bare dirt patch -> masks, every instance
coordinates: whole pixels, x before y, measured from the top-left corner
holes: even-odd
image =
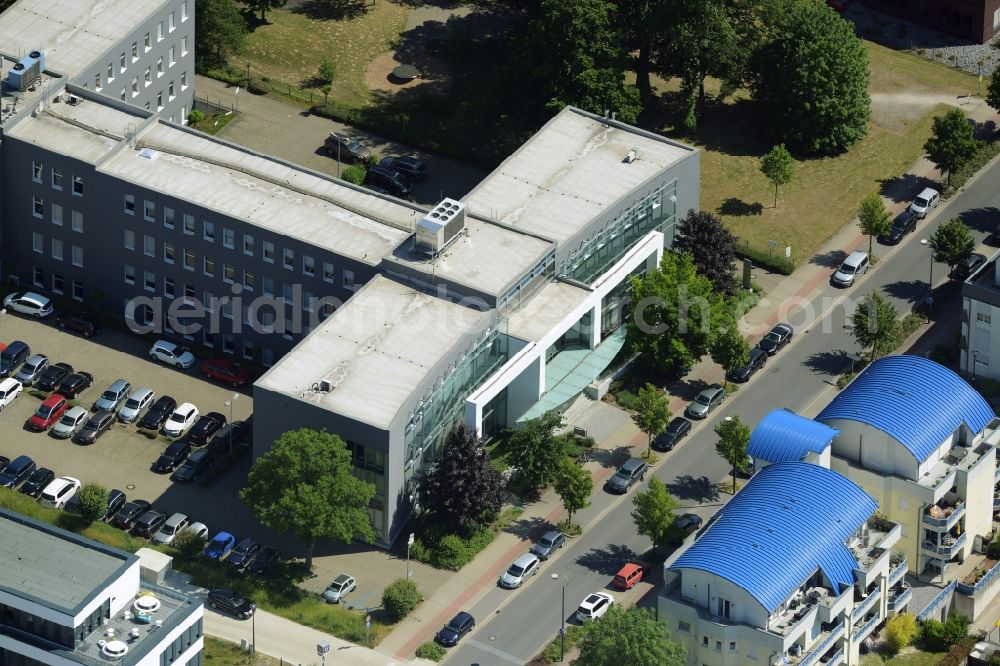
[[[447,77],[449,73],[447,65],[440,59],[425,57],[420,68],[420,76],[408,82],[403,82],[391,76],[392,71],[401,64],[410,64],[399,61],[394,52],[387,52],[378,56],[367,64],[363,77],[364,84],[371,90],[376,92],[393,93],[401,89],[412,88],[428,83],[441,80]]]

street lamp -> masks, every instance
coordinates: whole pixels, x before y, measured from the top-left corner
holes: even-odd
[[[927,298],[926,298],[928,309],[928,316],[929,316],[932,308],[933,302],[932,290],[933,286],[933,267],[934,263],[933,250],[929,245],[928,239],[921,239],[920,244],[931,250],[930,259],[930,263]]]
[[[410,533],[407,544],[407,579],[411,579],[412,575],[410,560],[410,549],[414,542],[414,533]]]
[[[560,630],[560,663],[563,662],[565,653],[565,620],[566,616],[565,609],[565,601],[566,583],[564,579],[562,583]],[[550,577],[554,580],[558,580],[560,576],[558,573],[552,573]]]
[[[233,404],[240,398],[239,394],[235,393],[230,399],[224,402],[224,405],[228,408],[229,422],[228,420],[229,428],[228,432],[229,446],[229,457],[232,458],[232,439],[233,429],[232,425],[233,419]]]

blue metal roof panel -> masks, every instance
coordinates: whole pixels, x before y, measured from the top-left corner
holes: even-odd
[[[920,462],[925,461],[940,444],[964,422],[974,434],[981,432],[995,416],[991,407],[969,384],[954,372],[929,359],[908,355],[887,356],[872,363],[827,405],[817,417],[818,422],[828,419],[842,419],[862,422],[885,432],[897,440]]]
[[[810,452],[820,453],[828,446],[839,431],[816,421],[800,416],[785,408],[781,408],[772,411],[763,418],[752,432],[748,445],[748,452],[751,457],[774,463],[788,461],[801,461]]]
[[[849,479],[830,469],[803,462],[781,462],[766,467],[753,476],[744,488],[719,511],[718,517],[695,543],[674,562],[672,570],[691,568],[712,573],[744,589],[769,612],[773,611],[819,568],[839,592],[854,582],[853,575],[857,563],[846,541],[878,508],[877,502]]]

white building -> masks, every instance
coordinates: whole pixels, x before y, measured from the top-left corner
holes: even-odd
[[[1000,252],[992,256],[988,262],[970,275],[962,286],[963,308],[961,327],[960,367],[974,379],[978,376],[1000,381],[1000,356],[997,363],[991,363],[991,349],[995,347],[1000,351],[1000,275],[997,271],[997,262]],[[994,330],[992,323],[993,318],[998,318],[998,327]]]

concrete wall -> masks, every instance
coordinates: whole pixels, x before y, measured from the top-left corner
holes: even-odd
[[[767,627],[769,615],[768,611],[744,589],[716,575],[696,569],[686,569],[682,571],[680,590],[682,596],[694,600],[695,604],[713,614],[717,612],[717,600],[722,599],[730,601],[730,622],[749,624],[754,627]]]
[[[835,456],[857,462],[867,469],[876,470],[884,474],[895,474],[910,479],[919,479],[917,462],[913,455],[900,443],[888,434],[863,422],[845,419],[824,419],[823,423],[841,431],[832,441],[832,452]]]

